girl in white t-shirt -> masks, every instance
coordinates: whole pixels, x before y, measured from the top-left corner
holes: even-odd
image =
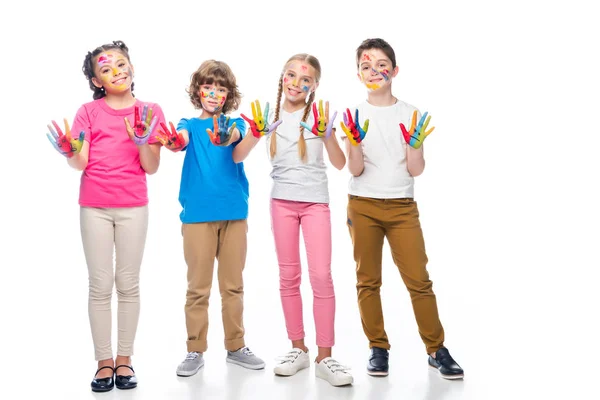
[[[349,385],[354,381],[347,369],[331,357],[334,338],[335,297],[331,274],[331,230],[327,176],[323,148],[327,151],[329,160],[334,167],[341,170],[345,164],[345,156],[338,143],[333,125],[336,114],[329,118],[328,103],[313,103],[321,74],[320,63],[315,57],[307,54],[296,54],[286,62],[279,80],[274,120],[282,123],[268,138],[267,143],[272,165],[271,219],[280,273],[280,292],[288,336],[292,343],[292,348],[274,368],[275,374],[289,376],[309,366],[308,349],[305,345],[300,288],[301,270],[299,247],[299,232],[301,226],[307,254],[309,276],[314,296],[313,305],[318,353],[315,362],[316,376],[335,386]]]

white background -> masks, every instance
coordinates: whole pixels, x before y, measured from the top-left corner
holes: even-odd
[[[425,1],[306,1],[159,2],[155,1],[103,2],[3,2],[0,14],[0,86],[4,147],[1,165],[0,342],[1,398],[133,398],[138,399],[269,398],[519,399],[592,397],[591,382],[597,371],[598,269],[598,118],[599,100],[598,23],[589,1]],[[74,116],[79,106],[93,98],[80,68],[87,51],[115,39],[126,42],[135,69],[136,97],[161,104],[168,121],[196,115],[185,92],[191,74],[206,58],[226,61],[235,73],[244,99],[238,112],[249,113],[252,100],[275,101],[279,72],[289,56],[308,51],[320,59],[324,74],[316,98],[327,99],[338,112],[365,99],[366,93],[356,77],[355,50],[364,38],[383,37],[395,48],[400,72],[393,85],[395,96],[431,114],[436,129],[426,142],[426,172],[416,180],[416,193],[430,261],[429,266],[449,349],[467,373],[464,382],[446,382],[428,369],[407,293],[385,246],[383,296],[386,327],[392,345],[390,377],[375,380],[364,373],[368,352],[356,305],[354,265],[345,220],[347,172],[329,169],[334,248],[333,275],[337,298],[335,358],[353,368],[355,386],[335,389],[315,378],[313,368],[287,380],[272,376],[273,359],[289,348],[278,293],[278,274],[268,211],[270,180],[264,144],[259,145],[244,164],[250,185],[249,250],[245,275],[247,345],[268,363],[265,371],[247,371],[224,363],[218,290],[213,292],[206,367],[194,378],[176,378],[175,368],[185,355],[184,305],[186,284],[177,198],[183,155],[163,151],[159,173],[149,177],[150,225],[141,281],[142,309],[133,364],[141,384],[137,390],[93,396],[88,386],[96,367],[87,314],[87,273],[80,240],[77,202],[79,177],[52,148],[45,137],[47,122]],[[303,285],[307,342],[316,354],[310,288],[306,274]]]

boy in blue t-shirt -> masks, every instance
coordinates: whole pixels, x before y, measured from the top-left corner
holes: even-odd
[[[249,152],[245,145],[237,146],[242,142],[246,125],[241,118],[230,119],[225,115],[238,108],[241,96],[238,90],[235,77],[228,65],[221,61],[209,60],[204,62],[192,76],[188,91],[192,104],[203,112],[198,118],[182,119],[175,130],[171,123],[171,132],[164,125],[159,137],[164,146],[174,151],[186,150],[181,177],[179,200],[183,208],[181,214],[184,255],[188,268],[185,312],[188,337],[186,359],[177,367],[177,376],[193,376],[204,364],[203,353],[207,350],[208,304],[213,275],[214,259],[218,259],[218,273],[219,287],[222,299],[222,314],[227,354],[226,361],[251,369],[262,369],[266,364],[245,346],[243,320],[243,272],[247,249],[248,183],[242,162]]]

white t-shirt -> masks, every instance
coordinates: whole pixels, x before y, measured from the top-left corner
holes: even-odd
[[[328,180],[323,155],[323,149],[324,145],[322,139],[305,129],[303,134],[306,145],[306,159],[304,163],[300,158],[298,148],[298,141],[300,134],[300,123],[305,109],[290,113],[280,109],[280,118],[283,122],[277,127],[277,149],[275,157],[271,159],[272,169],[271,176],[273,180],[271,198],[302,202],[329,203]],[[312,127],[314,118],[310,111],[306,123]],[[270,135],[266,141],[268,158],[271,141]]]
[[[420,119],[420,112],[413,106],[402,101],[398,100],[396,104],[384,107],[374,106],[365,101],[358,106],[360,127],[364,126],[364,121],[369,119],[369,125],[367,133],[361,144],[364,157],[364,169],[361,175],[356,177],[352,176],[349,183],[349,194],[364,197],[387,199],[394,198],[414,198],[414,179],[409,173],[407,167],[406,153],[408,144],[404,140],[400,126],[401,122],[409,129],[413,113],[416,109]],[[351,110],[353,119],[356,114]]]

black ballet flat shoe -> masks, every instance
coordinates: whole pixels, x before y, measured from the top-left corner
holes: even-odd
[[[135,375],[135,372],[131,366],[125,365],[120,365],[115,368],[115,372],[119,368],[123,367],[128,368],[134,373],[131,375],[116,375],[115,382],[115,386],[119,389],[131,389],[136,388],[138,383],[137,378]]]
[[[106,392],[112,390],[115,384],[113,377],[115,369],[109,366],[105,366],[98,369],[95,374],[91,384],[92,391],[97,392]],[[113,373],[110,377],[106,378],[95,378],[99,371],[104,369],[111,369]]]

